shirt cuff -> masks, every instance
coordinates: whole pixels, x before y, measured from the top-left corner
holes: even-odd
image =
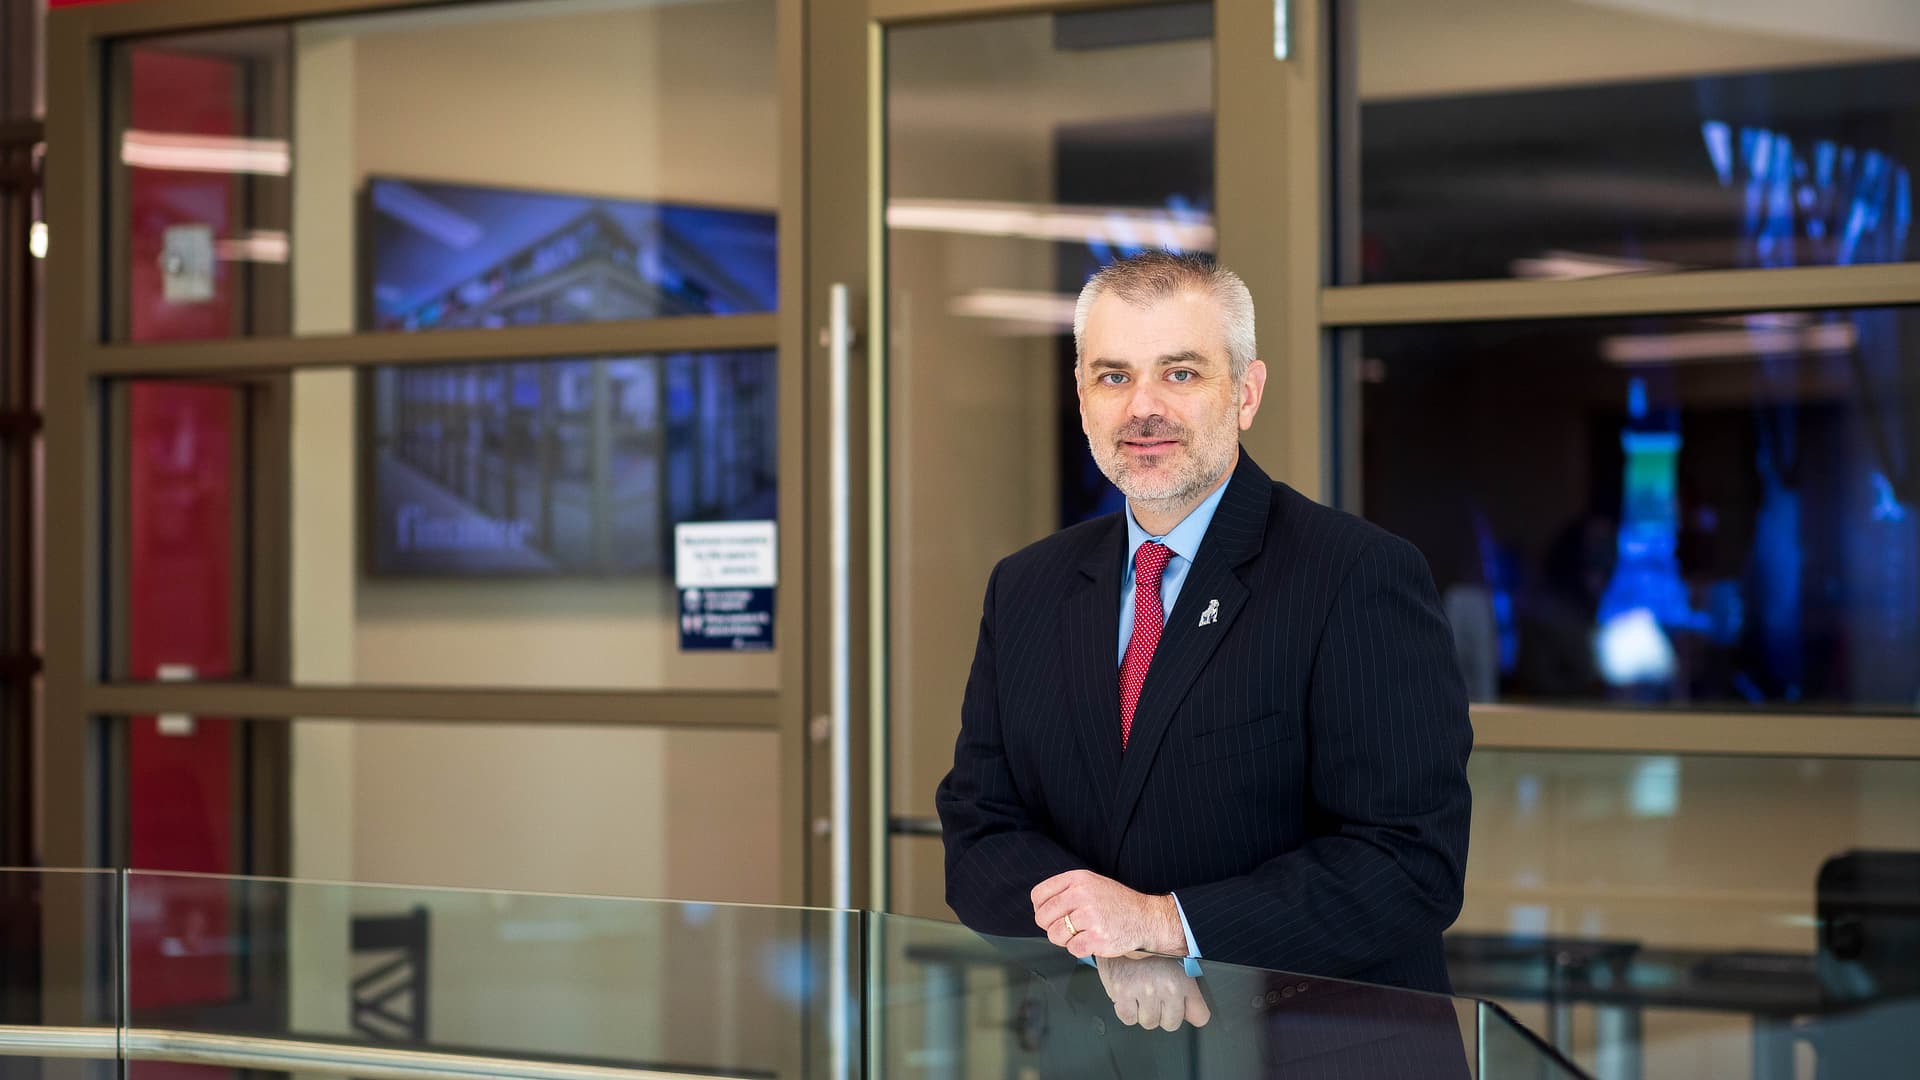
[[[1187,952],[1184,962],[1186,974],[1191,977],[1200,977],[1201,973],[1198,961],[1201,955],[1191,927],[1177,894],[1170,894],[1175,904],[1181,923],[1186,942]]]

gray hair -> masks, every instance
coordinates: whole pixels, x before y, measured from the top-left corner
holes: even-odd
[[[1150,250],[1114,261],[1093,275],[1084,286],[1076,304],[1073,327],[1077,371],[1082,360],[1087,317],[1097,297],[1109,292],[1132,305],[1143,306],[1191,290],[1211,295],[1220,306],[1223,336],[1233,382],[1238,386],[1256,356],[1255,311],[1250,292],[1239,276],[1205,256]]]

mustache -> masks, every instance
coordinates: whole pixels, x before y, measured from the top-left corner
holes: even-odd
[[[1115,433],[1115,443],[1131,440],[1145,440],[1149,439],[1172,440],[1186,443],[1189,432],[1185,427],[1158,415],[1153,415],[1140,420],[1130,421]]]

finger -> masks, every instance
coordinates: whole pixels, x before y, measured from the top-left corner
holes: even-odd
[[[1074,884],[1080,871],[1070,871],[1046,879],[1034,887],[1029,896],[1036,911],[1048,900],[1067,888]]]
[[[1080,902],[1082,895],[1080,889],[1071,886],[1057,893],[1035,908],[1035,921],[1046,927],[1070,914],[1075,915],[1076,928],[1085,929],[1079,916],[1085,905]]]
[[[1211,1018],[1210,1007],[1196,988],[1186,996],[1185,1014],[1187,1021],[1197,1028],[1205,1026]]]
[[[1126,956],[1127,949],[1116,947],[1109,934],[1099,928],[1089,929],[1080,926],[1080,918],[1076,916],[1075,923],[1080,932],[1070,938],[1067,948],[1073,955],[1083,958],[1121,958]]]
[[[1185,1007],[1180,995],[1176,994],[1168,996],[1161,1001],[1161,1028],[1166,1031],[1175,1031],[1180,1028]]]
[[[1113,998],[1115,1009],[1116,1018],[1126,1025],[1134,1025],[1137,1021],[1139,1014],[1139,1002],[1130,993],[1124,993]]]
[[[1167,998],[1158,986],[1149,992],[1141,994],[1140,999],[1141,1012],[1140,1019],[1142,1028],[1146,1030],[1159,1030],[1165,1026],[1165,1022]]]
[[[1072,926],[1068,925],[1069,912],[1063,911],[1036,918],[1036,923],[1055,944],[1063,945],[1077,934],[1083,934],[1088,930],[1086,914],[1074,909],[1071,913]]]

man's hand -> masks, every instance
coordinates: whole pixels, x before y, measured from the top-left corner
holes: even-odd
[[[1177,1031],[1184,1022],[1203,1028],[1212,1016],[1196,980],[1187,975],[1180,960],[1151,957],[1138,959],[1100,958],[1096,962],[1102,983],[1113,1003],[1117,1018],[1123,1023],[1153,1030]]]
[[[1064,947],[1076,957],[1122,957],[1135,952],[1184,955],[1187,947],[1176,904],[1171,896],[1148,896],[1087,870],[1073,870],[1042,881],[1031,892],[1036,924],[1045,931],[1051,943]]]

